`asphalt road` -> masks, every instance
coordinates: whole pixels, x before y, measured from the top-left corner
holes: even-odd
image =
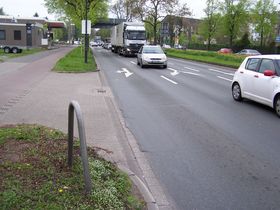
[[[216,66],[176,59],[169,59],[168,69],[152,68],[141,69],[136,63],[136,58],[121,57],[109,51],[99,48],[95,48],[94,53],[100,67],[105,73],[113,91],[128,127],[136,137],[142,151],[146,152],[153,170],[168,194],[173,200],[177,209],[279,209],[280,203],[280,140],[279,136],[280,122],[272,109],[247,100],[241,103],[233,101],[231,94],[231,81],[235,70]]]

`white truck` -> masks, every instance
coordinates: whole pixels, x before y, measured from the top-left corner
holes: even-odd
[[[146,44],[146,33],[144,25],[144,23],[134,22],[124,22],[112,27],[111,32],[111,39],[112,49],[111,47],[112,52],[118,53],[125,56],[134,55],[138,52],[141,47],[142,46]]]

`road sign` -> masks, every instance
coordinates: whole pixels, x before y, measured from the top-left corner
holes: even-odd
[[[277,36],[275,40],[275,42],[280,43],[280,36]]]
[[[86,34],[86,21],[87,23],[87,34],[91,34],[91,21],[89,20],[85,21],[87,20],[82,20],[82,34]]]

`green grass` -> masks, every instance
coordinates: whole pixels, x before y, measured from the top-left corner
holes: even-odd
[[[23,48],[22,53],[12,54],[14,53],[4,53],[3,49],[1,50],[0,51],[0,61],[3,61],[7,59],[12,58],[24,56],[37,53],[46,50],[42,48],[35,48],[33,49],[24,49]]]
[[[91,50],[89,49],[88,59],[88,63],[85,63],[84,60],[84,50],[81,46],[74,49],[70,52],[64,57],[59,60],[56,64],[53,70],[59,72],[78,73],[89,72],[96,71],[96,64],[93,58],[93,56]]]
[[[240,64],[241,64],[245,57],[232,54],[220,54],[216,52],[210,51],[189,50],[187,50],[167,49],[166,48],[167,55],[173,57],[202,62],[213,64],[230,67],[234,68],[238,68]]]
[[[44,209],[48,210],[59,209],[146,209],[144,202],[132,194],[132,184],[127,175],[117,169],[116,166],[98,157],[92,148],[88,148],[89,163],[91,179],[93,184],[93,189],[91,194],[87,195],[84,191],[84,183],[81,159],[79,156],[79,144],[74,143],[74,161],[72,170],[67,167],[67,144],[66,135],[57,130],[37,125],[19,125],[15,126],[0,127],[0,197],[1,209]]]

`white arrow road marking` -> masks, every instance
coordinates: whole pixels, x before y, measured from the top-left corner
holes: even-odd
[[[216,76],[219,78],[227,81],[232,82],[232,79],[224,78],[226,77]]]
[[[116,72],[119,73],[124,73],[126,77],[127,78],[133,74],[133,73],[128,71],[126,68],[121,68],[123,69]]]
[[[172,76],[175,76],[179,74],[179,71],[172,68],[167,68],[172,71],[174,72],[170,73]]]
[[[221,73],[226,75],[230,75],[233,76],[235,74],[231,73],[227,73],[219,70],[213,69],[208,69],[211,71]]]
[[[132,61],[129,62],[133,64],[136,65],[136,62]]]
[[[183,67],[185,68],[192,71],[199,72],[201,72],[199,70],[187,67]]]
[[[172,83],[177,85],[178,83],[166,77],[161,75],[161,79],[162,78]]]

